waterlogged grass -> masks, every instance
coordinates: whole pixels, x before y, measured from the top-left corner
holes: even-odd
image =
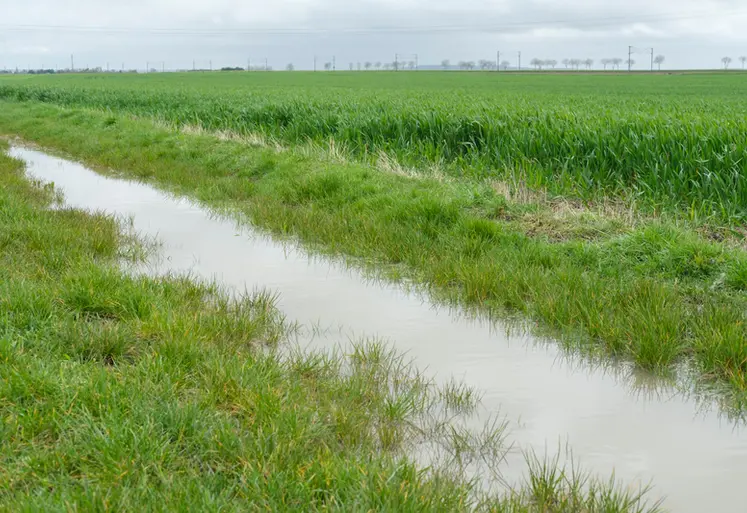
[[[273,350],[293,331],[265,293],[230,301],[220,290],[182,278],[156,279],[126,275],[113,263],[132,254],[132,243],[112,218],[53,206],[54,191],[25,180],[21,163],[7,157],[0,140],[0,419],[0,509],[11,511],[235,511],[256,510],[395,511],[565,511],[556,498],[575,496],[574,503],[587,511],[655,511],[639,493],[625,491],[615,483],[587,487],[583,479],[550,479],[532,466],[526,485],[502,496],[482,496],[453,463],[469,464],[470,453],[500,461],[504,434],[500,425],[486,428],[485,436],[475,438],[444,421],[474,409],[478,401],[473,392],[456,383],[437,389],[403,359],[377,343],[356,345],[344,356]],[[450,471],[420,468],[402,452],[415,443],[440,444],[451,451]],[[561,466],[549,460],[556,475],[565,475]]]
[[[649,208],[675,210],[697,218],[710,217],[737,222],[744,220],[747,206],[747,144],[742,135],[747,129],[747,89],[742,76],[729,74],[660,76],[597,75],[591,76],[431,73],[365,73],[221,74],[189,74],[118,75],[0,78],[0,98],[126,112],[204,129],[254,135],[288,144],[327,144],[333,140],[338,150],[361,160],[377,160],[382,152],[401,164],[423,169],[435,164],[458,176],[516,177],[535,187],[546,187],[555,192],[589,197],[604,194],[633,198]]]
[[[581,223],[589,229],[568,230],[562,238],[549,236],[542,230],[528,231],[528,220],[554,219],[562,224],[577,226],[572,212],[559,221],[536,204],[511,202],[487,184],[402,176],[362,166],[324,162],[286,152],[279,153],[205,135],[193,135],[155,128],[148,122],[42,105],[5,103],[0,110],[1,129],[66,152],[93,165],[121,170],[130,176],[147,179],[218,208],[228,208],[248,215],[254,222],[277,233],[297,236],[322,250],[359,257],[396,278],[407,278],[430,287],[435,296],[498,313],[515,313],[538,322],[539,327],[561,337],[567,345],[631,360],[643,368],[666,373],[686,361],[703,382],[722,385],[727,395],[739,401],[747,388],[746,255],[743,250],[703,239],[691,229],[662,221]]]
[[[2,156],[0,160],[0,216],[2,256],[0,263],[0,414],[4,420],[0,429],[0,503],[10,510],[110,509],[123,510],[201,510],[329,506],[349,504],[362,508],[451,510],[466,507],[468,487],[448,480],[426,479],[409,461],[379,456],[381,448],[392,448],[399,423],[416,415],[427,394],[425,385],[408,370],[392,366],[392,356],[361,348],[356,354],[355,364],[342,369],[343,360],[297,355],[283,362],[264,348],[284,339],[288,328],[267,297],[261,295],[230,304],[218,291],[183,280],[156,281],[125,276],[109,264],[120,254],[118,227],[112,219],[69,210],[45,210],[47,194],[22,180],[19,163]],[[387,382],[399,382],[402,403],[412,405],[402,411],[385,411]]]

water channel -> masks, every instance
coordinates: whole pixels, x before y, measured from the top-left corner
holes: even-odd
[[[64,195],[66,205],[131,218],[137,234],[159,240],[158,257],[151,265],[159,272],[185,272],[239,290],[265,288],[279,293],[279,307],[291,321],[328,328],[335,337],[319,337],[310,344],[344,343],[345,339],[369,336],[386,340],[413,358],[419,368],[442,382],[453,377],[477,389],[482,394],[481,419],[502,416],[509,422],[510,439],[516,446],[506,461],[506,479],[523,474],[521,448],[550,453],[567,444],[583,467],[606,478],[613,470],[618,479],[627,483],[654,483],[651,498],[665,497],[664,507],[676,512],[745,512],[747,504],[741,488],[747,480],[747,429],[720,415],[717,408],[703,409],[702,405],[642,372],[635,372],[624,365],[595,368],[566,357],[560,348],[525,334],[510,335],[498,324],[480,320],[433,303],[419,293],[404,290],[401,286],[374,281],[344,264],[309,254],[293,244],[276,240],[247,225],[215,215],[188,199],[176,198],[142,183],[105,177],[78,164],[29,149],[13,147],[10,154],[27,162],[29,176],[54,184]]]

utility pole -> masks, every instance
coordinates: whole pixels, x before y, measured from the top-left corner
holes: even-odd
[[[162,61],[162,73],[165,73],[165,61]]]
[[[149,61],[146,61],[146,73],[149,73],[150,69],[149,65]]]
[[[419,70],[419,65],[418,54],[416,54],[414,55],[415,59],[415,67],[416,71]]]
[[[632,46],[629,46],[628,55],[628,72],[631,72],[632,70]]]
[[[651,51],[651,70],[653,73],[654,69],[654,49],[652,46]]]
[[[497,51],[496,66],[496,71],[500,72],[500,51]]]
[[[196,71],[196,60],[193,59],[193,72]]]
[[[212,68],[212,60],[210,60],[209,63],[209,68],[212,73],[213,66]]]
[[[518,70],[521,71],[521,51],[519,51],[518,54]]]
[[[247,59],[247,72],[251,72],[251,58]]]
[[[394,69],[395,72],[398,71],[399,62],[398,61],[398,54],[395,54]]]
[[[335,71],[336,71],[336,58],[337,57],[333,56],[332,63],[332,70]]]
[[[266,57],[265,62],[265,70],[266,72],[269,71],[268,63],[268,59]]]
[[[74,72],[75,70],[74,61],[74,57],[71,53],[71,72]]]
[[[107,73],[110,71],[109,62],[106,63]]]

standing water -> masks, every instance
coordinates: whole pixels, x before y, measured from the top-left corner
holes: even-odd
[[[650,499],[665,497],[664,507],[677,512],[747,512],[742,487],[747,479],[747,430],[720,417],[716,408],[708,411],[645,374],[575,365],[556,345],[549,345],[525,335],[509,336],[493,323],[478,321],[438,306],[395,285],[376,283],[342,265],[305,254],[228,220],[220,219],[188,200],[174,198],[144,184],[101,176],[77,164],[16,146],[10,154],[27,162],[29,175],[55,184],[71,207],[94,210],[132,218],[135,230],[144,237],[156,237],[160,244],[160,271],[185,272],[240,290],[266,288],[280,293],[279,308],[291,319],[302,324],[332,327],[349,337],[376,336],[392,343],[398,350],[411,356],[419,368],[436,376],[439,381],[453,377],[480,391],[485,418],[500,415],[509,421],[510,438],[519,448],[551,453],[567,443],[582,467],[604,477],[614,470],[617,478],[627,483],[654,484]],[[508,481],[524,471],[518,457],[509,458]]]

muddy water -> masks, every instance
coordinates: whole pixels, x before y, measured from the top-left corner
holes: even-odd
[[[510,439],[521,449],[533,448],[541,453],[568,444],[584,468],[607,477],[614,470],[619,480],[655,484],[652,497],[666,497],[665,507],[677,512],[747,512],[742,488],[747,480],[747,431],[721,418],[715,410],[707,411],[646,375],[623,368],[595,369],[570,362],[555,347],[525,336],[508,336],[499,326],[467,318],[392,285],[374,283],[344,266],[308,255],[227,220],[219,219],[185,199],[176,199],[143,184],[103,177],[79,165],[22,148],[14,148],[11,154],[28,162],[29,175],[56,184],[70,206],[132,217],[135,229],[144,236],[155,236],[162,244],[157,270],[185,271],[240,289],[268,288],[280,293],[280,307],[290,319],[309,325],[316,324],[338,334],[336,341],[347,337],[376,336],[389,341],[413,357],[418,366],[441,379],[457,378],[479,389],[483,395],[483,417],[502,415],[510,422]],[[505,471],[509,480],[523,472],[520,455],[515,450]]]

